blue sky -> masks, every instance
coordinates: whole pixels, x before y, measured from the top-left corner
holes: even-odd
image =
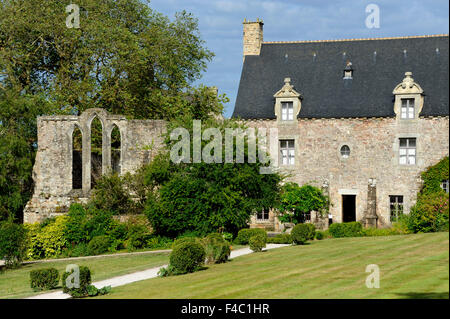
[[[229,118],[233,112],[242,66],[242,23],[244,19],[255,21],[258,17],[264,21],[264,41],[289,41],[401,36],[449,33],[449,0],[381,0],[377,1],[355,0],[237,0],[151,0],[150,7],[172,18],[176,12],[183,10],[193,13],[199,20],[200,33],[206,42],[206,47],[215,53],[215,57],[199,82],[209,86],[217,86],[220,93],[225,93],[230,99],[223,114]],[[380,28],[367,28],[365,22],[368,13],[365,12],[366,6],[372,3],[380,7]]]

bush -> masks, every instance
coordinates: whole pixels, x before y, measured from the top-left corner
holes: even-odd
[[[79,286],[78,288],[72,287],[74,288],[69,288],[67,285],[67,279],[73,272],[74,271],[68,272],[64,272],[62,276],[62,280],[63,292],[69,294],[74,297],[83,297],[88,295],[88,287],[90,286],[91,282],[91,273],[89,268],[85,266],[80,266],[79,269]],[[73,280],[69,281],[73,284],[74,282]]]
[[[235,240],[236,243],[242,245],[247,245],[249,242],[250,237],[260,234],[267,237],[267,234],[265,230],[261,228],[246,228],[240,230]]]
[[[27,237],[26,230],[24,226],[20,224],[16,224],[11,221],[5,221],[0,224],[0,259],[4,259],[6,268],[14,268],[20,266],[27,253]]]
[[[233,239],[233,235],[232,233],[224,232],[223,234],[222,232],[223,239],[231,243]]]
[[[304,244],[310,239],[311,235],[311,227],[307,225],[310,225],[308,224],[298,224],[293,227],[291,234],[294,243],[299,245],[303,245]]]
[[[97,288],[93,285],[89,285],[87,288],[88,297],[89,296],[91,297],[99,295],[104,295],[110,292],[111,290],[111,286],[106,286],[99,289]]]
[[[160,249],[170,249],[173,243],[173,240],[169,238],[161,236],[156,235],[158,236],[151,235],[147,240],[145,246],[146,248],[155,249],[159,248]]]
[[[370,227],[362,230],[362,235],[365,236],[369,237],[376,236],[386,236],[396,235],[400,234],[398,233],[394,230],[391,228],[374,228]]]
[[[203,245],[205,250],[206,258],[206,263],[222,263],[227,261],[229,257],[231,251],[230,249],[230,245],[227,241],[223,239],[222,235],[218,233],[211,233],[202,240]]]
[[[36,237],[37,245],[41,250],[36,257],[40,257],[49,258],[55,257],[61,254],[67,243],[65,235],[66,224],[69,219],[67,215],[63,215],[55,218],[54,222],[50,223],[46,226],[42,227]]]
[[[363,235],[362,226],[363,225],[359,222],[350,222],[346,223],[337,223],[330,225],[329,230],[330,235],[335,238],[350,237],[359,237]]]
[[[307,225],[308,229],[308,240],[312,240],[314,239],[316,230],[315,229],[315,225],[310,223],[305,224]]]
[[[249,248],[255,252],[261,252],[264,247],[265,249],[266,245],[266,236],[264,236],[260,234],[250,237],[249,242]]]
[[[316,231],[315,234],[315,239],[320,240],[324,239],[325,236],[323,232],[321,231]]]
[[[411,208],[410,214],[407,222],[409,230],[414,233],[421,232],[425,233],[427,232],[448,231],[449,227],[449,198],[448,194],[442,193],[432,193],[428,194],[419,194],[417,204]]]
[[[87,247],[87,251],[89,255],[99,255],[104,253],[107,252],[110,246],[111,242],[110,238],[106,236],[95,236],[89,243]]]
[[[66,223],[65,237],[68,243],[74,245],[80,243],[89,241],[89,236],[88,231],[86,226],[88,219],[88,214],[86,210],[83,205],[79,204],[72,204],[69,209],[68,216]]]
[[[267,239],[267,243],[280,244],[292,244],[293,242],[292,236],[289,234],[279,234],[274,237],[270,237]]]
[[[88,256],[89,254],[88,248],[88,244],[87,244],[83,242],[78,244],[73,244],[72,247],[64,249],[62,255],[64,257],[75,257]]]
[[[125,242],[125,245],[128,250],[131,251],[138,249],[145,248],[147,242],[151,237],[151,231],[149,223],[144,216],[139,216],[141,217],[136,216],[136,217],[131,218],[126,222],[127,228],[127,238]]]
[[[30,280],[31,288],[35,290],[46,290],[53,289],[57,287],[59,282],[59,274],[57,269],[53,268],[49,268],[45,269],[41,269],[35,270],[30,271]]]
[[[190,273],[195,271],[204,263],[205,259],[205,251],[203,246],[199,242],[195,241],[185,242],[176,244],[173,249],[170,255],[170,266],[173,267],[174,274],[181,274]]]

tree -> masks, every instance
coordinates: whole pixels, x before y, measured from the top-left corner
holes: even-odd
[[[259,162],[255,163],[225,163],[222,156],[222,163],[173,163],[167,153],[162,153],[157,161],[151,162],[147,168],[147,182],[155,187],[148,197],[145,212],[154,229],[158,234],[174,237],[185,232],[190,231],[203,235],[220,230],[233,233],[237,233],[239,229],[247,227],[251,215],[258,211],[275,207],[279,188],[279,183],[283,177],[277,174],[260,174],[260,167],[265,165]],[[218,120],[210,119],[204,123],[204,127],[216,127],[223,132],[225,128],[240,127],[234,120]],[[190,131],[192,137],[192,120],[186,119],[185,124],[177,123]],[[245,156],[248,157],[248,145],[246,141]],[[224,147],[224,141],[220,140],[220,147]],[[174,144],[168,141],[169,148]],[[203,141],[203,148],[207,142]],[[178,125],[173,124],[172,128]]]
[[[319,188],[306,184],[301,187],[295,183],[286,183],[282,188],[280,199],[279,207],[280,214],[279,218],[281,222],[291,222],[296,224],[305,222],[305,215],[310,213],[312,211],[319,211],[327,206],[328,200]]]
[[[0,259],[4,259],[6,268],[12,268],[19,267],[26,254],[27,245],[26,244],[27,234],[26,236],[26,231],[23,225],[14,224],[11,219],[6,221],[0,222]]]
[[[221,113],[220,104],[207,102],[208,98],[197,98],[207,95],[212,99],[212,93],[202,88],[192,88],[193,81],[197,80],[213,56],[212,52],[206,49],[198,31],[198,22],[192,15],[184,11],[177,13],[173,21],[152,9],[140,0],[77,0],[80,10],[80,28],[67,28],[65,7],[73,1],[66,0],[19,0],[13,1],[1,0],[0,5],[0,88],[11,86],[29,94],[42,93],[63,112],[78,114],[87,108],[96,107],[104,108],[113,113],[127,115],[134,118],[170,119],[186,113]]]

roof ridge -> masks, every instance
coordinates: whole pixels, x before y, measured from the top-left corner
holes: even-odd
[[[437,34],[433,35],[428,35],[406,36],[392,37],[370,38],[364,38],[342,39],[320,40],[314,40],[292,41],[266,41],[262,43],[265,44],[281,44],[288,43],[286,44],[293,43],[310,43],[331,42],[335,42],[356,41],[381,40],[403,39],[420,38],[429,38],[438,37],[449,36],[449,34]]]

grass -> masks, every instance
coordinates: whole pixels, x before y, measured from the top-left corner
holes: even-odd
[[[287,247],[240,257],[228,263],[210,266],[207,270],[186,275],[163,278],[156,278],[114,288],[111,293],[99,298],[322,298],[449,298],[449,233],[435,233],[398,236],[331,239],[320,241],[315,241],[308,245]],[[370,289],[365,286],[367,274],[365,270],[368,264],[377,264],[381,270],[380,289]]]
[[[18,269],[7,270],[0,273],[0,298],[21,298],[36,294],[30,287],[29,274],[31,270],[54,267],[62,274],[68,264],[76,264],[80,266],[88,266],[91,271],[93,281],[98,281],[121,275],[156,267],[168,263],[168,253],[156,253],[151,254],[112,256],[108,256],[103,258],[83,259],[75,259],[63,261],[54,261],[43,263],[36,263],[26,264]]]

